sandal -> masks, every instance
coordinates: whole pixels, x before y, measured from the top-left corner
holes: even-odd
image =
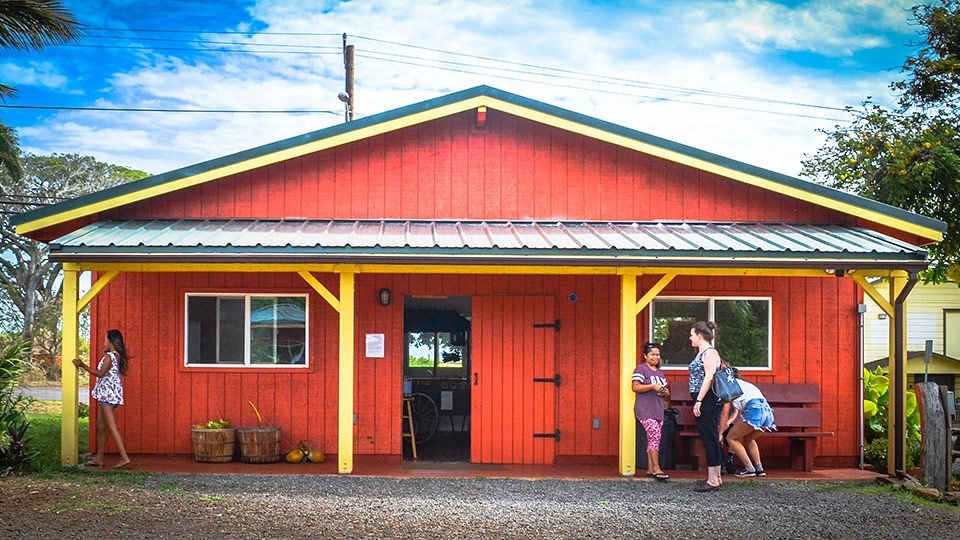
[[[702,493],[709,492],[720,491],[720,485],[715,485],[717,486],[712,485],[707,482],[704,482],[695,486],[694,492]]]
[[[666,481],[670,479],[669,475],[665,473],[656,473],[652,475],[656,480],[661,481]]]

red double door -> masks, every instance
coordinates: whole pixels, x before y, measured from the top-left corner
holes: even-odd
[[[554,464],[560,436],[557,409],[559,378],[557,367],[556,345],[560,324],[556,317],[554,296],[474,296],[472,301],[471,446],[471,461],[477,463]]]

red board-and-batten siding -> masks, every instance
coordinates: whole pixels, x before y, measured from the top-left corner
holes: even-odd
[[[240,218],[660,220],[804,222],[851,222],[849,216],[727,179],[512,116],[489,111],[486,129],[475,129],[473,113],[464,113],[204,184],[189,193],[168,194],[103,214],[102,218]],[[285,446],[306,438],[331,453],[337,446],[337,314],[295,274],[126,274],[113,281],[94,302],[93,335],[112,327],[123,327],[134,358],[126,383],[127,405],[117,412],[130,452],[191,453],[189,424],[223,414],[242,426],[257,423],[247,401],[256,403],[268,423],[282,426]],[[547,295],[555,297],[556,315],[564,321],[557,343],[558,367],[563,379],[556,410],[562,435],[557,458],[604,458],[618,454],[619,279],[613,276],[357,275],[356,334],[385,333],[388,346],[384,359],[365,359],[362,339],[356,339],[356,408],[355,449],[358,454],[400,455],[400,393],[403,337],[401,302],[383,308],[374,302],[377,289],[389,286],[398,300],[405,294],[460,295]],[[849,279],[678,277],[661,295],[752,295],[773,297],[773,371],[757,374],[756,381],[819,383],[822,391],[823,428],[839,434],[820,443],[821,464],[853,465],[858,454],[858,426],[856,304],[859,292]],[[183,365],[183,294],[188,291],[301,292],[311,293],[310,368],[306,370],[185,369]],[[647,336],[647,312],[638,317],[639,337]],[[320,274],[319,279],[336,293],[337,277]],[[640,291],[652,286],[657,276],[642,277]],[[579,294],[576,304],[565,299],[571,291]],[[685,379],[685,372],[673,372],[671,379]],[[592,418],[600,418],[600,429],[592,429]]]

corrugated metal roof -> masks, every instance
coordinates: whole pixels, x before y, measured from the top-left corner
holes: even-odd
[[[455,264],[455,257],[472,256],[464,264],[475,264],[477,257],[512,264],[628,264],[625,259],[640,258],[647,265],[689,264],[693,261],[711,260],[710,264],[754,266],[779,261],[775,266],[822,267],[825,261],[843,261],[851,263],[847,268],[866,267],[888,268],[925,267],[926,250],[868,229],[847,225],[762,223],[469,221],[349,220],[287,220],[169,220],[107,221],[91,224],[51,242],[51,257],[61,261],[106,260],[130,260],[148,255],[173,260],[222,260],[235,257],[254,257],[260,260],[301,260],[347,262],[391,261],[398,262],[423,262],[424,257],[446,259]]]

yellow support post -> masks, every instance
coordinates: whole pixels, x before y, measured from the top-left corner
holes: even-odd
[[[905,413],[906,379],[906,308],[897,311],[894,300],[898,298],[907,286],[908,280],[902,277],[892,277],[889,281],[889,293],[890,303],[895,305],[889,320],[889,351],[888,374],[889,380],[888,417],[888,449],[887,454],[888,474],[892,476],[896,475],[897,465],[906,466],[906,442],[905,437],[906,417]],[[898,351],[904,364],[898,365],[896,360]],[[899,344],[897,341],[898,329],[903,338]],[[897,441],[899,433],[904,433],[903,440]],[[897,430],[898,425],[905,429]],[[897,371],[903,370],[904,374]]]
[[[340,273],[339,324],[339,384],[338,407],[338,451],[339,473],[344,474],[353,473],[353,457],[354,374],[354,317],[355,273]]]
[[[78,306],[79,272],[64,269],[62,305],[62,342],[61,365],[62,387],[61,444],[61,465],[76,465],[78,461],[78,440],[79,436],[78,415],[78,374],[77,369],[72,362],[79,355],[79,325]]]
[[[619,441],[619,471],[622,476],[634,476],[636,467],[636,423],[633,410],[634,399],[631,382],[632,374],[637,365],[637,340],[636,323],[637,279],[636,275],[621,275],[621,310],[620,321],[621,325],[620,364],[618,387],[620,388]]]

